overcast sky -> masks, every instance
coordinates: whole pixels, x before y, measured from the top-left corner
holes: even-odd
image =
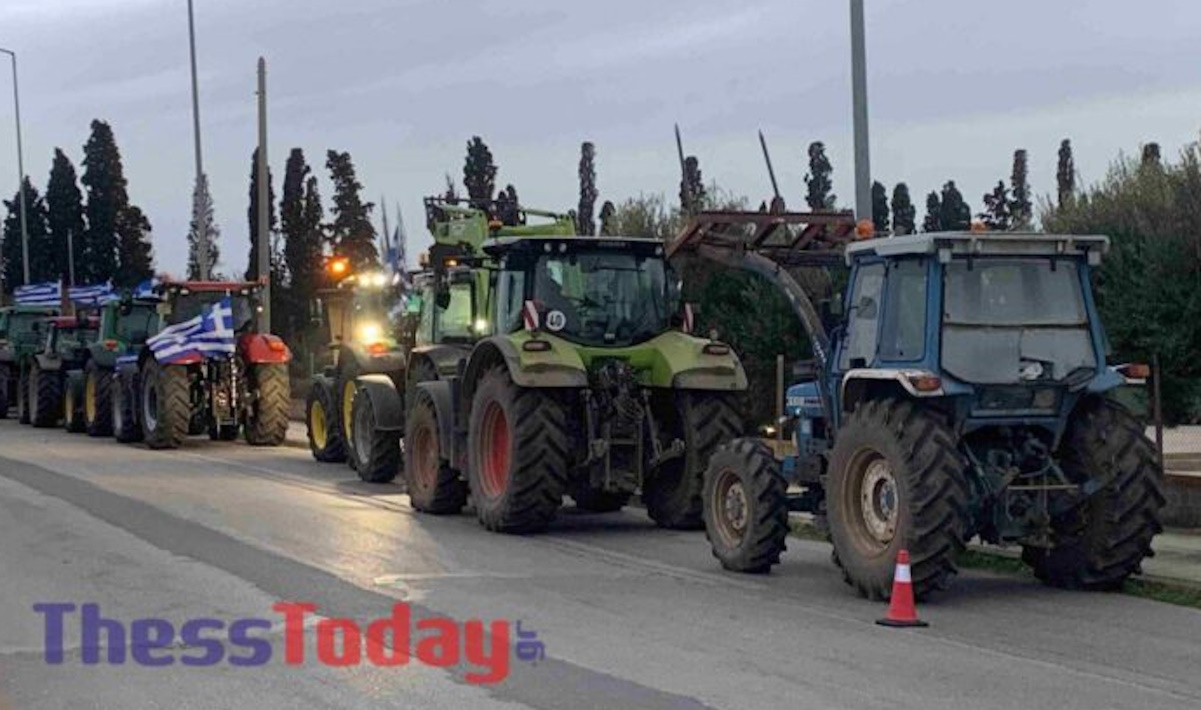
[[[278,194],[288,149],[302,146],[331,196],[323,155],[329,147],[351,152],[368,200],[402,204],[413,252],[426,245],[420,198],[441,188],[446,170],[460,178],[466,139],[483,135],[499,164],[499,183],[515,183],[525,204],[566,210],[576,204],[579,143],[597,143],[600,200],[679,190],[672,123],[681,123],[687,152],[698,154],[705,179],[758,201],[770,191],[754,133],[764,129],[789,204],[802,205],[806,145],[814,139],[828,143],[840,205],[852,203],[848,16],[845,0],[601,0],[196,0],[204,154],[222,234],[223,266],[228,273],[246,268],[248,172],[255,139],[255,61],[265,55],[269,66],[270,150]],[[1154,139],[1171,155],[1201,130],[1201,2],[1183,0],[1101,1],[867,0],[873,176],[889,185],[907,180],[920,204],[925,193],[954,178],[978,211],[982,194],[1008,173],[1014,148],[1030,150],[1032,184],[1039,194],[1052,192],[1059,139],[1072,137],[1083,180],[1098,180],[1116,154]],[[26,170],[42,189],[57,145],[79,163],[92,117],[111,122],[123,155],[132,198],[152,219],[158,269],[179,274],[183,270],[193,171],[185,0],[0,0],[0,45],[20,53]],[[8,66],[0,61],[0,193],[15,192],[15,155]]]

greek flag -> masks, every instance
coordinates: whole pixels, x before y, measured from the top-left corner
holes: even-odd
[[[219,301],[206,307],[201,314],[185,322],[170,326],[148,340],[147,344],[158,362],[165,364],[171,364],[188,357],[211,357],[217,355],[229,355],[235,353],[235,335],[233,327],[232,301],[228,296]]]
[[[134,291],[133,296],[135,298],[144,299],[157,297],[153,289],[161,283],[158,278],[150,278],[138,284]]]
[[[119,295],[114,291],[111,281],[102,284],[89,286],[78,286],[69,288],[69,299],[77,305],[89,306],[97,306],[120,299]]]
[[[60,281],[20,286],[15,289],[14,298],[16,305],[38,307],[52,307],[57,308],[61,306],[62,292],[62,285]]]

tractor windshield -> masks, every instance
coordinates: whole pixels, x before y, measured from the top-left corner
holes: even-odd
[[[174,299],[172,312],[168,319],[170,324],[176,324],[185,322],[202,314],[206,306],[217,302],[228,295],[224,291],[198,291],[182,295]],[[231,299],[235,332],[245,331],[253,325],[255,314],[254,308],[248,295],[234,293],[229,295]]]
[[[534,270],[532,297],[540,305],[545,329],[575,342],[602,345],[627,345],[647,340],[668,329],[669,311],[664,261],[661,257],[615,252],[576,252],[546,255],[539,258]]]
[[[1024,381],[1057,381],[1095,371],[1097,365],[1078,265],[1066,260],[1055,264],[1049,259],[1007,260],[978,259],[971,262],[957,260],[946,266],[943,317],[943,365],[952,375],[972,383],[1016,383]]]

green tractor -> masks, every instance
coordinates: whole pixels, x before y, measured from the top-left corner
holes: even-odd
[[[26,306],[11,306],[0,309],[0,419],[7,418],[11,406],[15,403],[18,409],[18,416],[21,423],[29,423],[28,408],[24,395],[28,386],[28,373],[23,370],[22,364],[41,347],[44,338],[43,325],[45,320],[58,314],[58,309]]]
[[[313,306],[314,319],[327,330],[329,360],[320,373],[313,376],[306,406],[307,435],[313,457],[320,462],[348,462],[365,482],[387,482],[393,480],[399,467],[399,444],[391,462],[361,461],[353,446],[354,439],[352,409],[358,376],[370,374],[381,375],[403,386],[405,378],[405,355],[394,327],[394,315],[399,306],[400,294],[392,280],[382,272],[345,275],[336,287],[321,291]],[[326,267],[331,274],[345,274],[349,269],[346,259],[333,259]]]
[[[689,320],[660,242],[648,239],[575,237],[570,217],[517,210],[518,220],[491,219],[485,210],[427,202],[437,244],[431,251],[438,280],[435,297],[447,303],[453,283],[441,276],[445,266],[471,265],[477,308],[476,339],[466,357],[439,372],[439,379],[416,382],[406,403],[389,381],[360,377],[360,397],[355,401],[373,430],[405,428],[405,479],[415,509],[443,514],[461,511],[470,495],[480,522],[489,530],[518,533],[545,529],[569,494],[582,510],[617,511],[637,492],[660,526],[692,530],[702,526],[701,490],[706,462],[717,446],[743,432],[733,397],[747,385],[741,364],[727,344],[685,333]],[[549,224],[522,225],[527,215],[550,216]]]
[[[45,333],[42,347],[35,353],[28,356],[24,369],[28,370],[26,400],[29,404],[29,420],[34,427],[43,428],[54,427],[64,422],[70,431],[79,431],[82,424],[82,368],[88,357],[88,347],[96,341],[99,331],[99,321],[96,317],[78,316],[58,316],[46,320],[42,329]]]
[[[91,437],[110,437],[113,432],[112,409],[112,389],[118,359],[124,357],[135,358],[144,347],[148,338],[157,332],[159,321],[157,310],[159,298],[133,296],[110,302],[99,308],[99,333],[97,339],[88,346],[88,357],[82,373],[82,415],[81,422],[83,430]]]

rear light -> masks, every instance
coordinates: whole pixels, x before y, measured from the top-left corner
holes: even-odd
[[[702,352],[709,355],[722,356],[728,355],[730,352],[729,346],[721,343],[709,343],[702,347]]]
[[[1137,363],[1122,365],[1116,368],[1118,372],[1128,379],[1148,379],[1151,375],[1151,370],[1150,365]]]
[[[529,340],[522,344],[522,350],[529,352],[545,352],[551,350],[551,346],[549,342],[541,340]]]
[[[913,375],[908,378],[911,385],[917,392],[926,393],[936,392],[942,388],[942,383],[940,377],[932,375]]]
[[[285,352],[287,349],[286,345],[280,338],[267,338],[267,345],[269,349],[274,352]]]
[[[367,350],[370,355],[375,356],[383,355],[389,352],[390,348],[386,343],[379,342],[375,343],[372,343],[367,346]]]

